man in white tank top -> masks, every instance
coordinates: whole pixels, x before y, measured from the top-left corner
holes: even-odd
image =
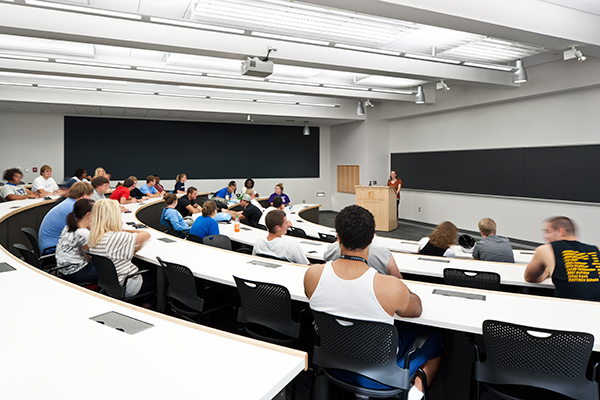
[[[305,292],[310,301],[311,309],[354,319],[374,321],[393,324],[395,314],[404,317],[419,317],[422,312],[421,300],[416,294],[412,293],[398,277],[380,274],[374,269],[367,265],[368,247],[372,242],[375,231],[375,224],[373,216],[369,211],[357,205],[352,205],[343,209],[335,218],[335,227],[340,245],[341,257],[335,261],[312,266],[306,273],[304,281]],[[411,375],[420,367],[424,369],[429,384],[433,378],[440,364],[443,345],[443,332],[425,327],[422,329],[402,328],[399,337],[399,365],[404,366],[404,355],[411,347],[419,331],[427,331],[430,335],[425,345],[415,353],[410,365]],[[387,387],[365,377],[341,371],[339,378],[371,388],[378,389]],[[417,376],[413,389],[409,393],[409,400],[422,398],[423,384]]]

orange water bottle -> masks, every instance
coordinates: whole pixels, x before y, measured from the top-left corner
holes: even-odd
[[[238,216],[237,215],[234,224],[234,232],[239,233],[240,231],[240,221]]]

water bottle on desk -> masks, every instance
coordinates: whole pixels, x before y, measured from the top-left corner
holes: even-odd
[[[239,233],[240,231],[240,223],[239,216],[236,216],[234,224],[234,232]]]

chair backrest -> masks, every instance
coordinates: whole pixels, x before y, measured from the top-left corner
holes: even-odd
[[[240,278],[233,276],[241,299],[241,305],[238,311],[238,321],[242,323],[252,323],[265,326],[282,334],[299,339],[300,333],[300,323],[293,321],[291,314],[291,297],[287,288],[280,285],[254,281]]]
[[[252,248],[242,247],[237,249],[237,252],[250,255],[252,254]]]
[[[38,258],[42,255],[41,254],[37,238],[37,233],[33,228],[27,227],[22,227],[21,230],[25,235],[29,241],[32,246],[33,250],[33,251]]]
[[[203,243],[210,246],[221,248],[227,250],[232,250],[232,246],[229,237],[228,237],[224,235],[211,235],[203,238]]]
[[[167,292],[167,297],[173,298],[179,301],[185,305],[197,311],[202,312],[204,305],[204,300],[197,295],[195,279],[190,269],[182,265],[164,261],[157,256],[157,259],[163,268],[169,284]]]
[[[188,240],[198,243],[203,243],[202,238],[196,235],[190,234],[187,237]]]
[[[180,237],[180,233],[175,230],[173,226],[169,220],[165,219],[166,224],[162,224],[165,226],[167,226],[167,229],[165,233],[166,233],[173,236]],[[163,212],[164,214],[164,210],[163,208]]]
[[[499,290],[500,286],[500,276],[498,273],[482,271],[473,271],[449,268],[445,268],[443,272],[444,274],[444,283],[450,285],[482,289],[493,290]]]
[[[396,354],[398,343],[398,333],[394,325],[377,322],[351,319],[313,310],[319,341],[315,348],[313,359],[314,363],[325,368],[341,369],[359,374],[388,386],[395,388],[406,389],[410,388],[410,380],[409,371],[401,368],[397,365]]]
[[[280,257],[268,254],[261,254],[257,253],[256,256],[280,261],[289,262],[286,258],[282,257]]]
[[[334,235],[323,233],[319,232],[318,234],[320,240],[325,242],[332,243],[336,241],[337,239],[338,238]]]
[[[294,227],[289,227],[287,231],[287,234],[291,236],[303,238],[307,238],[307,236],[304,230],[300,228]]]
[[[116,268],[112,260],[104,256],[96,255],[89,253],[90,257],[96,269],[98,277],[98,284],[109,296],[119,299],[123,299],[125,296],[125,287],[120,284],[116,270]]]
[[[265,225],[258,223],[257,223],[256,227],[259,229],[263,230],[268,231],[268,229]]]
[[[27,263],[35,268],[43,270],[41,264],[37,255],[33,251],[29,249],[24,245],[20,243],[16,243],[12,245],[19,251],[19,252],[25,261]]]
[[[598,383],[587,380],[585,376],[586,368],[591,354],[594,341],[593,335],[585,333],[542,329],[486,319],[483,324],[483,335],[485,351],[487,355],[486,362],[475,362],[475,377],[477,381],[495,384],[523,385],[546,389],[576,399],[599,399]]]

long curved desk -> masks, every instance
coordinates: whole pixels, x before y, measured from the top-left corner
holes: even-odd
[[[444,285],[404,280],[408,287],[422,299],[423,313],[419,318],[410,318],[406,319],[395,316],[399,320],[458,331],[481,334],[483,322],[488,319],[496,319],[514,323],[556,329],[563,329],[588,332],[600,339],[600,320],[591,316],[600,314],[600,302],[582,301],[454,287]],[[308,266],[268,260],[275,268],[260,265],[263,260],[244,254],[222,250],[169,236],[151,228],[151,240],[136,255],[149,262],[157,264],[156,257],[188,266],[197,277],[228,285],[235,286],[233,275],[249,279],[279,284],[287,287],[293,299],[304,302],[308,301],[304,293],[303,278]],[[139,222],[133,213],[124,215],[124,221]],[[127,206],[133,211],[150,206],[150,202],[141,206],[135,205]],[[600,341],[595,341],[593,351],[600,351]],[[480,262],[472,261],[469,263],[488,264]],[[168,243],[163,242],[164,237],[168,239]]]
[[[59,398],[64,399],[94,399],[140,397],[151,399],[178,398],[229,399],[245,398],[270,400],[307,366],[306,353],[261,342],[183,321],[121,302],[68,283],[31,267],[1,247],[0,255],[0,277],[0,319],[3,325],[0,358],[0,398],[7,399]],[[28,220],[28,226],[38,227],[35,214],[52,206],[54,201],[25,200],[0,204],[0,241],[3,247],[23,239],[13,233],[23,220]],[[146,329],[133,335],[89,319],[98,316],[101,321],[108,322],[106,312],[119,313],[129,322],[145,325]],[[126,327],[125,322],[117,322],[116,328]]]

